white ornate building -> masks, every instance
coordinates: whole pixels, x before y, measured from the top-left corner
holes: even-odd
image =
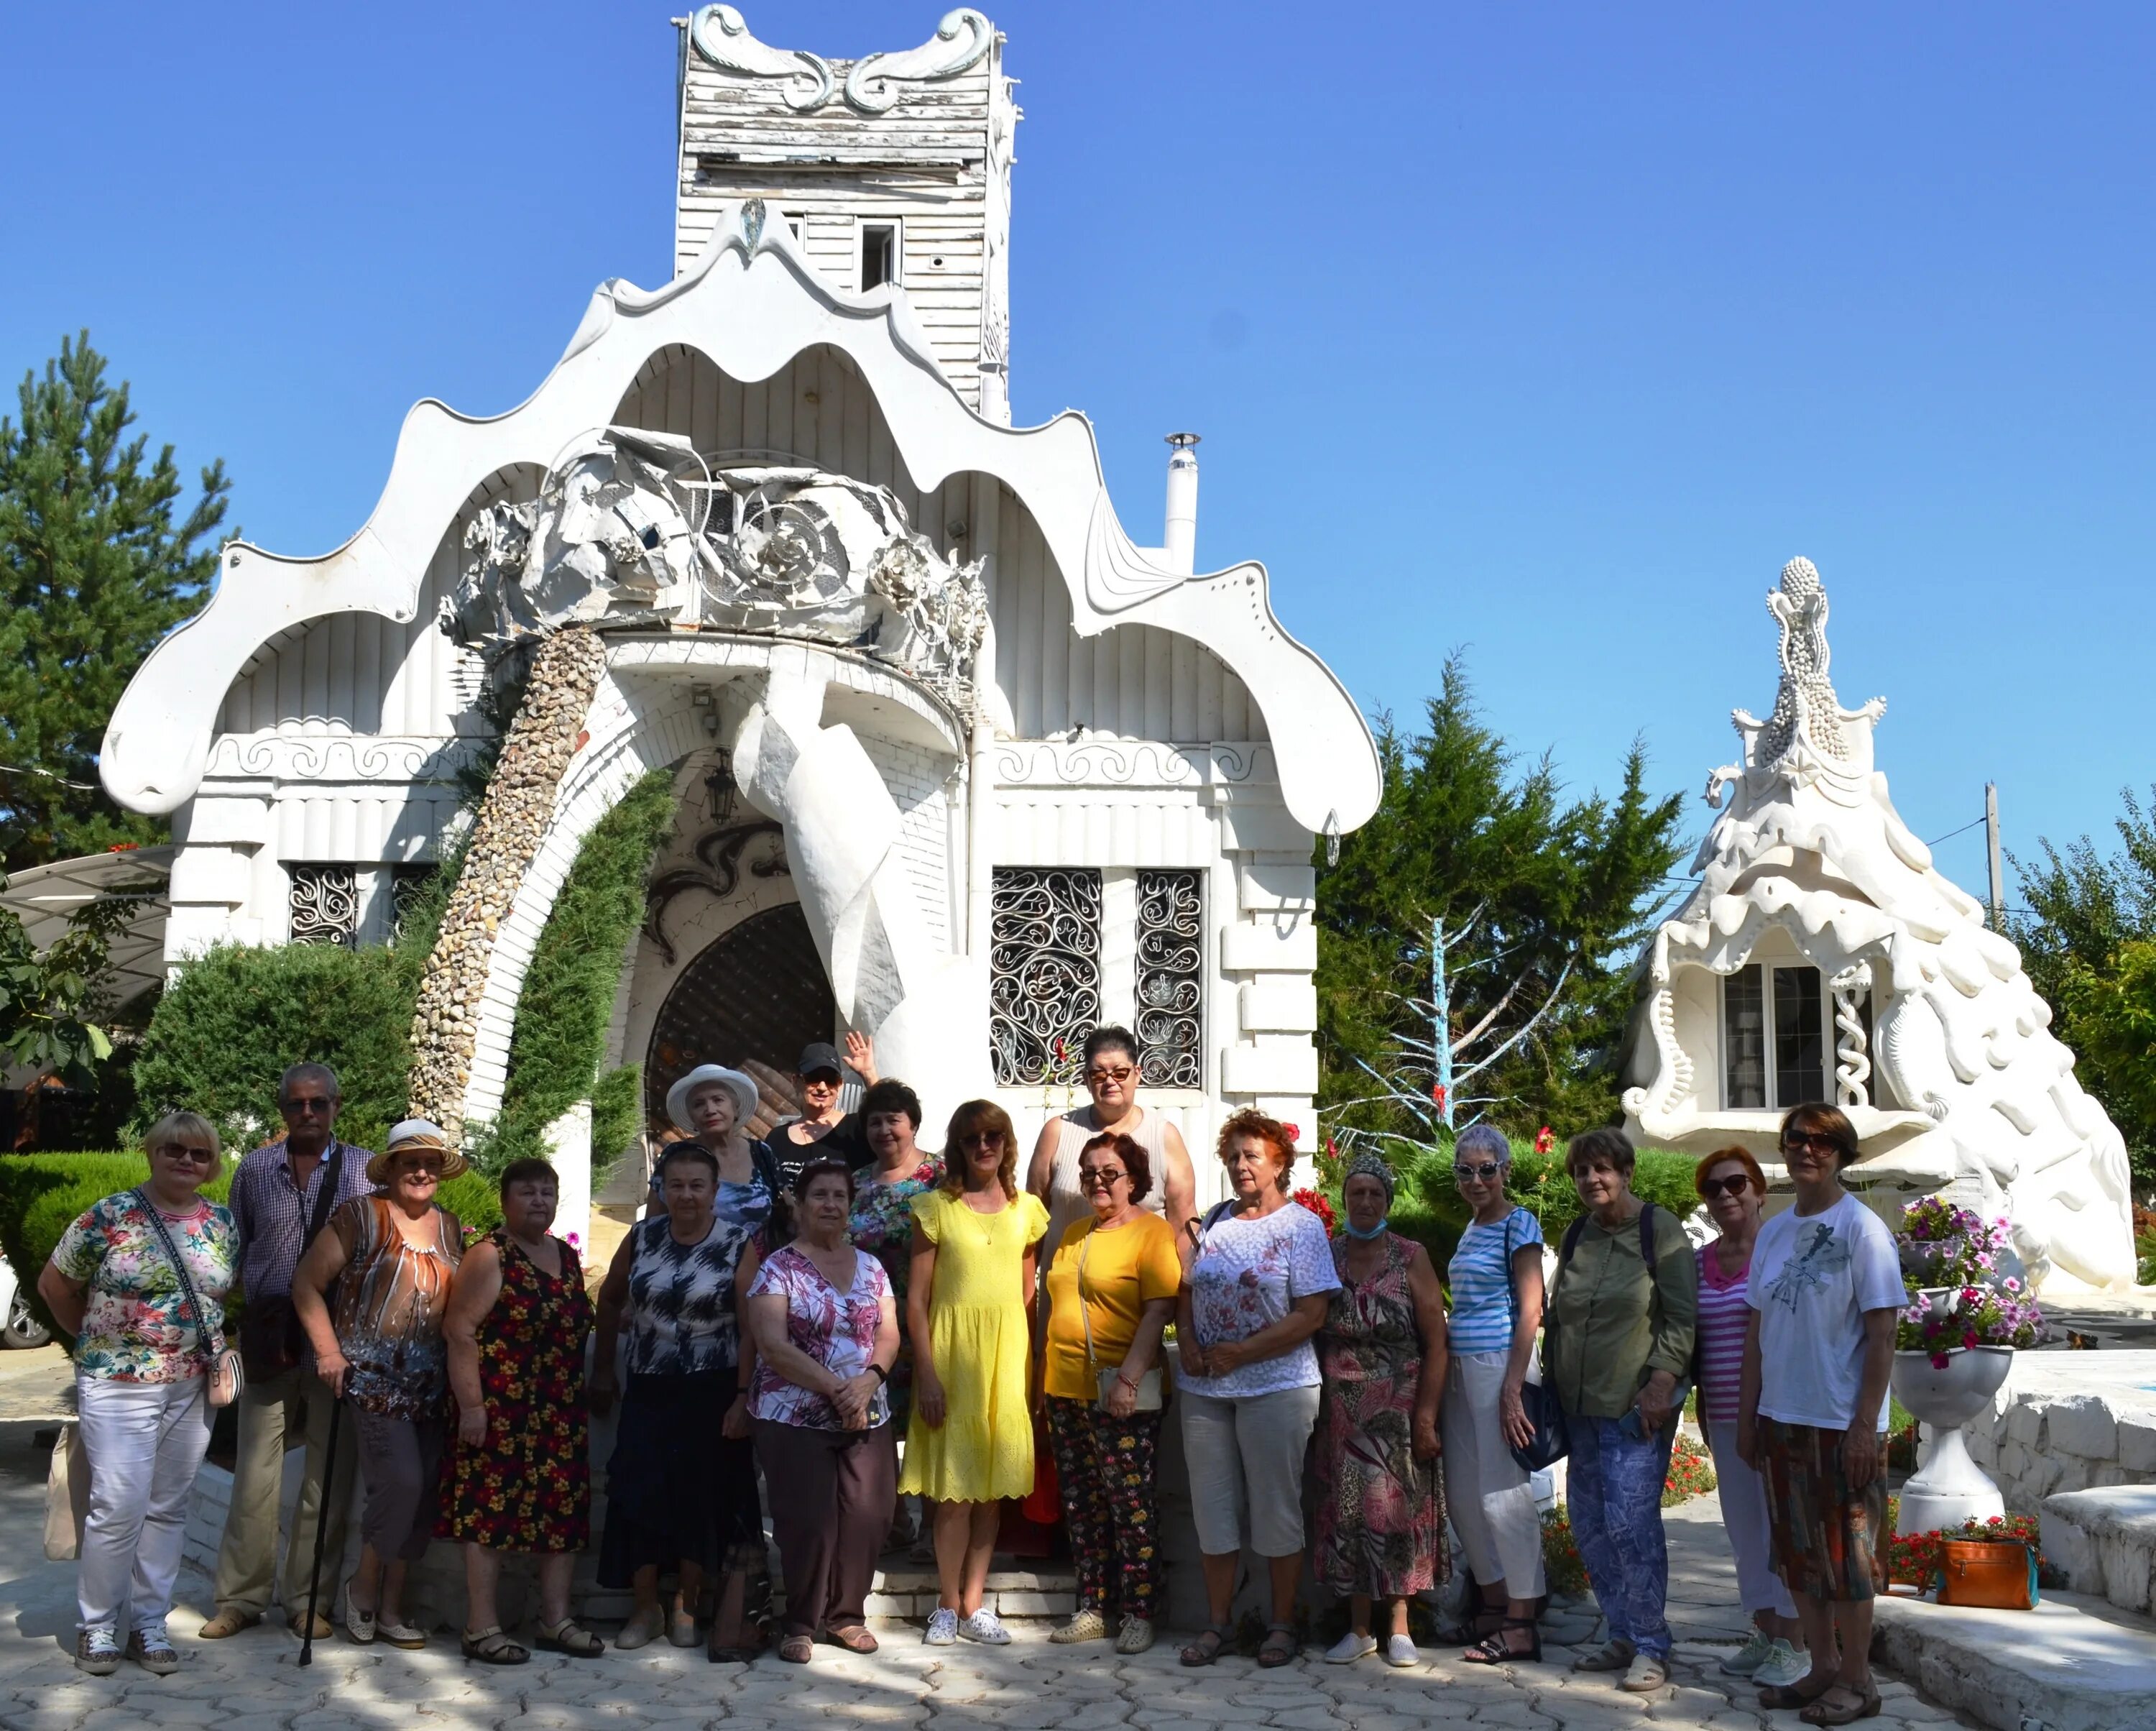
[[[1223,1112],[1252,1102],[1314,1130],[1313,840],[1358,826],[1378,800],[1379,765],[1356,705],[1273,616],[1261,565],[1196,571],[1194,440],[1174,447],[1163,546],[1135,545],[1106,494],[1091,425],[1071,411],[1029,429],[1009,426],[1007,265],[1014,101],[993,27],[962,8],[921,48],[844,63],[758,43],[732,7],[705,5],[681,28],[675,276],[655,290],[603,282],[552,370],[516,409],[480,419],[424,400],[409,413],[373,515],[342,547],[310,560],[234,545],[211,605],[151,655],[111,718],[101,773],[122,805],[173,817],[168,962],[216,942],[377,941],[391,931],[401,889],[430,868],[459,805],[456,772],[489,729],[480,700],[499,659],[581,624],[604,645],[595,690],[468,1004],[458,999],[463,1114],[483,1121],[498,1110],[524,968],[583,836],[639,776],[664,767],[679,789],[675,833],[654,871],[646,927],[624,958],[608,1061],[644,1063],[648,1099],[694,1061],[787,1066],[803,1042],[853,1025],[877,1035],[881,1066],[921,1088],[932,1124],[967,1093],[994,1092],[1029,1129],[1066,1098],[1080,1033],[1099,1020],[1138,1027],[1155,1102],[1200,1146]]]
[[[1943,1189],[1966,1205],[2013,1218],[2018,1251],[2049,1292],[2131,1287],[2135,1273],[2128,1167],[2123,1138],[2073,1076],[2073,1055],[2049,1032],[2050,1009],[2034,992],[2013,943],[1986,926],[1982,905],[1949,881],[1897,814],[1872,753],[1883,699],[1845,710],[1830,684],[1827,598],[1810,560],[1787,564],[1767,604],[1780,629],[1781,684],[1768,720],[1735,711],[1744,760],[1712,774],[1707,796],[1719,811],[1693,865],[1701,883],[1651,939],[1625,1105],[1630,1128],[1643,1143],[1702,1153],[1733,1143],[1749,1148],[1779,1179],[1776,1134],[1782,1112],[1804,1102],[1833,1100],[1855,1121],[1866,1154],[1855,1174],[1893,1195]]]

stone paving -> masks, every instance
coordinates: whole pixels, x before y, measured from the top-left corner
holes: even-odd
[[[925,1648],[914,1625],[881,1623],[882,1651],[865,1658],[822,1646],[807,1668],[765,1657],[751,1666],[710,1666],[700,1651],[656,1646],[585,1662],[539,1656],[522,1668],[492,1669],[465,1662],[448,1636],[418,1654],[324,1641],[305,1671],[295,1641],[270,1625],[216,1644],[192,1638],[210,1607],[201,1574],[185,1574],[172,1628],[186,1662],[176,1676],[157,1679],[128,1664],[108,1679],[85,1678],[71,1664],[74,1566],[45,1563],[40,1551],[43,1467],[29,1439],[58,1380],[0,1362],[0,1519],[9,1540],[0,1559],[0,1727],[8,1731],[128,1731],[151,1726],[239,1731],[375,1731],[408,1726],[439,1731],[560,1731],[613,1726],[754,1731],[829,1722],[952,1731],[1104,1731],[1113,1725],[1168,1731],[1261,1725],[1291,1731],[1394,1731],[1457,1722],[1510,1731],[1799,1731],[1794,1714],[1762,1713],[1753,1689],[1716,1668],[1742,1630],[1712,1497],[1671,1512],[1672,1619],[1680,1637],[1672,1687],[1652,1698],[1623,1695],[1607,1677],[1570,1673],[1572,1653],[1594,1637],[1590,1607],[1554,1616],[1548,1663],[1484,1670],[1432,1649],[1414,1670],[1390,1670],[1373,1657],[1345,1667],[1325,1665],[1311,1649],[1293,1667],[1266,1672],[1249,1658],[1229,1657],[1208,1671],[1181,1669],[1172,1636],[1142,1657],[1119,1659],[1105,1642],[1061,1648],[1046,1642],[1045,1621],[1018,1626],[1011,1647]],[[1956,1716],[1882,1673],[1882,1731],[1953,1724]]]

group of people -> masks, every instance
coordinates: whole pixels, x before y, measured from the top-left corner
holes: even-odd
[[[1866,1660],[1898,1263],[1887,1229],[1837,1181],[1857,1147],[1846,1116],[1824,1105],[1790,1112],[1780,1143],[1797,1205],[1763,1225],[1764,1174],[1741,1148],[1707,1156],[1695,1186],[1720,1235],[1696,1251],[1679,1218],[1632,1194],[1633,1149],[1612,1129],[1576,1137],[1566,1160],[1584,1208],[1550,1260],[1538,1220],[1507,1196],[1511,1145],[1487,1125],[1458,1138],[1453,1172],[1469,1220],[1441,1282],[1424,1249],[1389,1228],[1394,1174],[1373,1154],[1347,1163],[1338,1236],[1290,1197],[1293,1135],[1255,1110],[1231,1115],[1216,1147],[1230,1194],[1200,1215],[1190,1154],[1171,1122],[1141,1104],[1136,1040],[1103,1027],[1084,1048],[1089,1105],[1049,1122],[1020,1185],[1017,1132],[1000,1106],[976,1099],[952,1114],[941,1158],[921,1151],[921,1103],[853,1037],[847,1056],[869,1085],[844,1112],[837,1051],[813,1045],[800,1061],[807,1113],[756,1139],[754,1080],[706,1064],[674,1083],[651,1207],[615,1255],[593,1301],[572,1245],[552,1233],[560,1182],[546,1162],[521,1159],[499,1174],[502,1223],[475,1243],[435,1199],[465,1162],[435,1124],[406,1121],[375,1154],[338,1141],[336,1078],[301,1064],[280,1082],[286,1136],[241,1160],[225,1208],[198,1194],[221,1161],[213,1127],[182,1112],[151,1127],[146,1184],[97,1204],[67,1230],[39,1282],[46,1302],[73,1334],[92,1496],[80,1553],[79,1664],[176,1667],[167,1625],[190,1490],[218,1400],[241,1381],[234,1492],[206,1639],[259,1623],[277,1585],[288,1621],[319,1640],[314,1557],[341,1558],[352,1457],[364,1489],[358,1567],[341,1585],[343,1631],[356,1642],[424,1646],[405,1605],[408,1569],[437,1537],[463,1547],[469,1658],[523,1662],[496,1607],[502,1554],[539,1559],[538,1647],[592,1657],[604,1643],[571,1615],[570,1569],[591,1541],[587,1413],[619,1410],[597,1576],[634,1599],[618,1647],[705,1643],[713,1661],[747,1660],[762,1643],[748,1590],[763,1561],[766,1492],[786,1585],[778,1657],[806,1663],[817,1638],[873,1652],[865,1603],[903,1497],[922,1498],[940,1590],[927,1642],[1010,1639],[983,1596],[1003,1502],[1034,1488],[1037,1427],[1054,1463],[1078,1579],[1077,1609],[1049,1638],[1146,1651],[1160,1612],[1157,1454],[1172,1409],[1187,1460],[1209,1621],[1179,1658],[1208,1666],[1225,1649],[1241,1553],[1265,1559],[1273,1612],[1258,1663],[1290,1663],[1302,1565],[1350,1605],[1350,1629],[1324,1657],[1414,1664],[1407,1602],[1445,1577],[1450,1523],[1473,1578],[1471,1663],[1541,1659],[1542,1530],[1523,1454],[1553,1425],[1565,1433],[1572,1527],[1607,1623],[1607,1642],[1574,1662],[1645,1693],[1667,1682],[1666,1562],[1659,1502],[1678,1415],[1695,1384],[1753,1638],[1726,1662],[1820,1724],[1876,1711]],[[282,1457],[305,1429],[307,1466],[280,1572],[275,1559]],[[233,1379],[222,1307],[235,1286],[246,1295]]]

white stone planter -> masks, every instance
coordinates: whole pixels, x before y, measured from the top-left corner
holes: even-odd
[[[1982,1347],[1950,1351],[1945,1368],[1935,1369],[1930,1353],[1918,1350],[1895,1353],[1892,1384],[1896,1399],[1920,1421],[1932,1427],[1933,1442],[1929,1458],[1901,1490],[1897,1529],[1907,1533],[1931,1531],[2005,1515],[2004,1500],[1996,1483],[1971,1459],[1961,1425],[1988,1410],[2014,1364],[2011,1348]]]

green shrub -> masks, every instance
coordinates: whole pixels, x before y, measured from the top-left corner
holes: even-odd
[[[144,1122],[175,1107],[197,1111],[214,1122],[228,1148],[243,1152],[280,1133],[275,1093],[282,1071],[300,1061],[326,1062],[339,1075],[344,1102],[337,1132],[349,1142],[378,1150],[388,1127],[406,1116],[412,1001],[404,952],[378,947],[294,944],[272,948],[222,944],[182,964],[160,1000],[134,1066],[135,1084]]]
[[[1470,1219],[1454,1179],[1450,1148],[1428,1151],[1402,1167],[1393,1217],[1399,1230],[1424,1243],[1441,1273]],[[1546,1154],[1537,1153],[1530,1143],[1514,1142],[1508,1193],[1515,1202],[1537,1215],[1545,1238],[1553,1247],[1583,1210],[1576,1189],[1564,1169],[1562,1143]],[[1701,1205],[1693,1183],[1695,1157],[1666,1150],[1640,1149],[1631,1184],[1635,1194],[1685,1219]]]
[[[501,1115],[468,1151],[477,1163],[495,1172],[511,1159],[543,1153],[543,1133],[560,1115],[586,1098],[593,1100],[594,1168],[618,1153],[634,1133],[637,1078],[634,1066],[610,1073],[601,1087],[606,1033],[619,981],[623,953],[644,914],[644,889],[652,860],[673,822],[675,802],[670,772],[649,772],[586,835],[538,939],[521,990]],[[628,1102],[628,1128],[622,1129],[624,1097]]]

